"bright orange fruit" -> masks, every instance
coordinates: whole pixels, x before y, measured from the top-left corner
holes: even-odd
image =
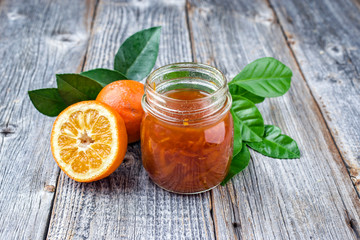
[[[51,137],[51,147],[54,158],[61,169],[71,178],[80,182],[90,182],[101,179],[106,177],[116,170],[122,162],[126,152],[127,146],[127,137],[126,128],[123,120],[117,112],[108,106],[96,101],[83,101],[70,106],[60,113],[53,126]]]
[[[106,86],[102,89],[98,95],[96,100],[100,102],[104,103],[108,105],[117,111],[124,120],[126,127],[128,138],[128,142],[132,143],[140,140],[140,127],[142,119],[144,112],[141,105],[141,100],[144,93],[144,85],[139,82],[131,80],[120,80],[112,83]]]

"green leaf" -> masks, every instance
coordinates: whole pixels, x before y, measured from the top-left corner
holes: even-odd
[[[114,69],[124,74],[130,79],[139,81],[146,77],[150,72],[154,66],[158,55],[159,45],[160,39],[161,27],[154,27],[137,32],[128,38],[120,47],[115,57],[114,62]]]
[[[90,78],[83,76],[79,74],[57,74],[56,77],[57,81],[58,89],[60,95],[68,105],[74,104],[74,103],[87,100],[95,100],[98,94],[102,88],[101,84]]]
[[[176,69],[177,68],[173,66],[174,71],[166,73],[163,73],[165,74],[161,77],[165,80],[172,80],[182,78],[190,78],[194,76],[191,76],[192,72],[188,71],[180,71]],[[201,73],[197,74],[198,75]]]
[[[242,148],[242,143],[241,132],[239,120],[236,115],[233,111],[234,110],[230,110],[231,113],[233,118],[233,128],[234,132],[233,149],[233,156],[237,155],[241,150]]]
[[[128,78],[120,72],[113,70],[101,68],[96,68],[98,69],[94,69],[80,73],[80,75],[85,76],[92,79],[96,81],[102,85],[102,87],[104,87],[109,84],[115,81],[120,80],[125,80]]]
[[[246,66],[229,84],[232,85],[237,85],[258,96],[265,97],[277,97],[282,95],[286,93],[290,87],[292,72],[288,67],[279,61],[273,58],[269,57],[265,57],[256,60]]]
[[[261,114],[253,102],[243,97],[239,96],[233,96],[233,101],[231,109],[239,120],[239,127],[241,131],[242,140],[249,142],[259,142],[262,140],[261,137],[264,133],[264,122]]]
[[[265,133],[262,142],[247,143],[251,148],[266,156],[274,158],[285,159],[289,159],[300,158],[300,151],[295,140],[288,136],[283,134],[281,134],[281,130],[277,127],[272,125],[265,125]]]
[[[265,98],[263,97],[258,96],[246,90],[238,85],[234,84],[230,85],[229,86],[229,90],[232,96],[240,96],[244,97],[248,99],[254,103],[256,104],[259,103],[263,102]]]
[[[30,99],[34,106],[39,112],[43,114],[51,117],[56,116],[68,106],[66,104],[59,94],[58,89],[54,88],[47,88],[45,89],[41,89],[30,91],[28,91],[28,96],[29,94]]]
[[[248,149],[245,144],[244,142],[241,151],[236,155],[232,159],[228,174],[222,182],[221,185],[223,186],[234,176],[243,170],[248,166],[250,159],[250,154]]]

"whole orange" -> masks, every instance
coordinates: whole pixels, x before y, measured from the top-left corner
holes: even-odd
[[[138,141],[140,138],[140,127],[142,119],[144,112],[141,105],[141,100],[144,93],[144,84],[133,80],[120,80],[111,83],[103,88],[97,96],[96,100],[100,102],[108,105],[118,112],[123,119],[125,123],[126,128],[128,137],[128,142],[131,143]]]

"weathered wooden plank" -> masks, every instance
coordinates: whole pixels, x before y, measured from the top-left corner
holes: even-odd
[[[234,76],[250,61],[263,56],[273,56],[287,64],[293,71],[294,75],[291,90],[281,98],[268,99],[259,106],[266,123],[278,125],[284,132],[298,141],[302,156],[300,160],[282,160],[270,159],[252,151],[252,160],[248,168],[225,187],[219,187],[213,191],[213,204],[217,239],[356,239],[359,235],[359,222],[360,204],[355,190],[352,185],[345,166],[328,130],[320,111],[309,90],[287,45],[286,41],[271,9],[265,2],[259,0],[251,1],[201,1],[191,0],[188,7],[197,61],[215,65],[226,74],[229,79]]]
[[[54,120],[38,113],[32,105],[27,95],[28,90],[55,86],[54,72],[75,71],[82,62],[86,49],[95,1],[80,2],[74,5],[71,0],[53,1],[42,0],[36,1],[4,0],[0,2],[0,80],[0,194],[0,239],[42,239],[47,233],[47,228],[54,196],[55,186],[59,171],[51,156],[49,141],[51,126]]]
[[[117,171],[107,178],[94,183],[86,184],[77,183],[61,173],[48,235],[48,239],[65,239],[69,238],[82,239],[214,239],[214,230],[210,212],[211,202],[209,193],[193,196],[187,196],[172,194],[157,187],[150,181],[141,164],[141,153],[139,149],[139,144],[133,144],[128,147],[128,151],[124,161]],[[191,50],[185,15],[185,1],[153,1],[147,0],[145,1],[130,1],[123,3],[112,1],[100,1],[95,21],[93,34],[87,56],[86,69],[98,67],[113,67],[113,56],[122,42],[131,34],[142,29],[159,25],[163,27],[158,61],[156,67],[174,62],[185,61],[191,61]]]
[[[348,170],[358,192],[360,193],[360,87],[360,39],[360,3],[349,0],[339,1],[270,1],[277,15],[287,37],[288,43],[295,54],[296,59],[313,94],[320,108],[344,161],[346,162]]]

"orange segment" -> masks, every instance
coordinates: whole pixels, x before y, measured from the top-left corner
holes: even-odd
[[[80,182],[89,182],[101,179],[111,174],[122,162],[126,152],[127,144],[127,136],[125,124],[123,120],[118,113],[108,106],[96,101],[86,101],[72,105],[64,110],[57,118],[53,126],[51,138],[51,146],[53,155],[60,168],[71,178]]]

